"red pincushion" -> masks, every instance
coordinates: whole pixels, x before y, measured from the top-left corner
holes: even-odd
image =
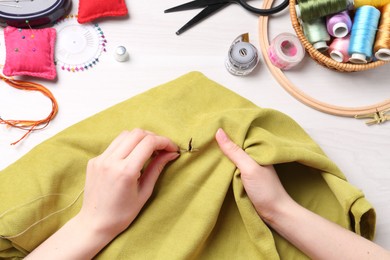
[[[98,18],[105,17],[109,17],[124,16],[128,14],[127,6],[124,0],[79,0],[78,18],[77,19],[79,23],[85,23],[90,22]]]

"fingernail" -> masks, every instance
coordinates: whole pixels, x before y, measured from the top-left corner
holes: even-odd
[[[219,128],[217,131],[217,136],[219,136],[219,139],[222,141],[227,141],[228,139],[228,137],[222,128]]]
[[[180,152],[176,152],[172,153],[171,159],[172,158],[171,160],[177,159],[180,155]]]

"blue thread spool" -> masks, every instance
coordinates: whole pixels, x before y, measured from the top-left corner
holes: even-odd
[[[348,51],[351,57],[349,61],[353,63],[362,64],[371,61],[373,51],[372,51],[375,38],[376,31],[379,23],[380,14],[379,10],[372,6],[367,5],[358,8],[355,14],[354,22],[352,27],[351,34],[350,45]]]

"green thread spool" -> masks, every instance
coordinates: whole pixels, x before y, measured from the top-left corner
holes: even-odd
[[[324,52],[328,50],[328,46],[327,44],[330,40],[331,39],[326,27],[325,21],[323,18],[319,18],[311,22],[302,23],[303,31],[308,41],[312,44],[314,48],[321,52]]]
[[[295,7],[297,15],[301,20],[305,22],[309,22],[322,17],[349,9],[353,4],[353,0],[303,0],[298,3]]]

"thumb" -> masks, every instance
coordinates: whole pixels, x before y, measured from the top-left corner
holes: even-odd
[[[250,174],[260,167],[259,166],[256,161],[255,161],[240,147],[231,140],[224,131],[223,129],[219,128],[215,136],[218,144],[223,153],[240,169],[241,173]]]
[[[176,159],[180,155],[176,152],[166,152],[164,151],[160,153],[154,158],[153,158],[142,175],[140,179],[140,193],[143,193],[147,200],[149,198],[153,190],[158,178],[166,165],[171,161]]]

